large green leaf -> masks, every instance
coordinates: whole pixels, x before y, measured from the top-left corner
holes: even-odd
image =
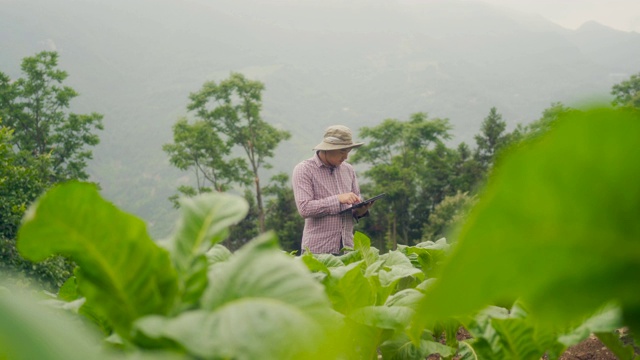
[[[360,261],[341,267],[330,269],[330,276],[325,282],[326,291],[329,295],[335,310],[346,315],[357,309],[365,306],[374,305],[376,301],[376,293],[368,279],[363,274],[364,261]]]
[[[213,246],[224,239],[228,234],[228,228],[245,218],[248,211],[248,204],[243,197],[218,192],[201,194],[192,198],[181,198],[180,202],[182,214],[175,233],[169,240],[168,247],[170,251],[173,263],[178,274],[183,308],[193,307],[198,301],[207,285],[207,264],[212,260],[211,256],[216,254],[224,256],[224,250],[218,248],[214,253],[209,253]]]
[[[228,227],[237,223],[245,217],[248,211],[248,203],[241,197],[223,193],[206,193],[193,198],[182,198],[180,202],[182,214],[176,232],[171,239],[169,246],[176,269],[180,272],[187,272],[193,258],[206,253],[211,247],[225,238],[228,232]]]
[[[183,313],[174,319],[157,316],[151,316],[141,319],[135,326],[146,335],[153,338],[168,338],[178,343],[191,354],[203,359],[235,359],[239,360],[266,359],[325,359],[328,353],[322,353],[321,346],[326,345],[323,340],[326,336],[326,328],[312,316],[298,308],[283,302],[267,298],[252,298],[249,297],[233,301],[213,311],[197,310]]]
[[[567,347],[575,345],[589,337],[593,333],[604,333],[611,332],[623,326],[622,321],[622,316],[620,308],[612,304],[609,304],[587,319],[581,324],[570,332],[558,337],[558,341]]]
[[[493,319],[492,325],[498,334],[500,341],[502,351],[500,353],[502,358],[529,360],[538,360],[544,355],[545,349],[540,348],[535,340],[535,329],[525,319],[511,318],[506,319]]]
[[[371,243],[369,238],[364,234],[360,232],[356,231],[354,234],[354,249],[360,253],[367,266],[369,266],[374,263],[377,259],[378,255],[371,247]]]
[[[304,265],[280,251],[277,239],[273,233],[269,232],[253,240],[235,253],[231,259],[212,268],[209,274],[209,285],[201,299],[201,308],[208,310],[213,310],[230,302],[247,297],[256,298],[265,298],[280,301],[308,312],[325,312],[330,308],[330,304],[321,285],[316,282]]]
[[[8,292],[0,294],[0,347],[0,358],[4,359],[19,360],[45,359],[56,360],[79,360],[101,358],[107,357],[100,357],[99,334],[91,332],[89,328],[80,327],[80,322],[75,322],[64,313],[60,311],[54,312],[23,294]]]
[[[418,306],[424,295],[423,293],[417,290],[413,289],[404,289],[388,297],[384,305],[391,306],[404,306],[416,310]]]
[[[339,334],[336,330],[342,326],[342,317],[333,311],[321,285],[316,282],[303,264],[282,252],[273,233],[267,233],[255,239],[234,254],[229,259],[210,268],[209,284],[200,302],[201,309],[183,313],[175,318],[151,316],[137,322],[137,329],[152,339],[170,339],[194,355],[204,358],[265,359],[285,359],[308,358],[314,354],[322,354],[320,347],[326,345],[325,340]]]
[[[409,324],[411,319],[415,312],[411,309],[407,307],[401,306],[387,307],[389,306],[367,306],[358,309],[352,312],[348,315],[349,319],[361,324],[382,329],[401,331]]]
[[[137,218],[121,211],[101,197],[93,184],[71,182],[53,188],[31,207],[20,230],[17,246],[22,255],[33,261],[40,261],[54,254],[69,255],[79,266],[76,272],[78,290],[87,300],[86,304],[112,323],[125,338],[131,323],[136,319],[147,314],[166,314],[173,305],[177,290],[176,274],[166,250],[160,248],[148,236],[144,222]]]
[[[415,268],[407,256],[398,251],[392,251],[379,257],[379,259],[367,267],[365,272],[365,276],[370,282],[375,289],[377,298],[376,302],[379,306],[385,303],[390,294],[394,293],[398,290],[403,290],[398,285],[403,279],[405,283],[412,285],[408,287],[415,287],[415,283],[423,279],[425,274],[419,269]]]
[[[530,305],[532,315],[549,324],[568,324],[589,314],[612,299],[621,302],[628,323],[640,330],[640,298],[636,295],[640,284],[640,190],[640,152],[637,147],[640,136],[640,116],[638,112],[597,109],[582,113],[575,112],[560,119],[556,128],[534,143],[523,145],[499,161],[479,202],[471,212],[461,231],[458,241],[437,282],[429,288],[422,304],[418,323],[470,313],[492,303],[521,297]]]

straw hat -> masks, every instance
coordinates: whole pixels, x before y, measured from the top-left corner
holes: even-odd
[[[322,142],[316,146],[313,150],[335,150],[359,147],[365,143],[354,143],[352,139],[352,134],[351,130],[347,127],[342,125],[334,125],[329,127],[325,131],[324,137]]]

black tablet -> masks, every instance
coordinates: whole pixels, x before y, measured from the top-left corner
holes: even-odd
[[[347,212],[353,209],[361,207],[366,205],[387,195],[385,194],[387,193],[383,193],[378,195],[371,198],[365,200],[359,203],[353,205],[352,207],[343,210],[338,214],[342,214]]]

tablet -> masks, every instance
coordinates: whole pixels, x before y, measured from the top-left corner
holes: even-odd
[[[359,203],[355,204],[351,207],[343,210],[338,213],[342,214],[347,212],[353,209],[361,207],[366,205],[387,195],[385,194],[387,193],[383,193],[378,195],[371,198],[365,200]]]

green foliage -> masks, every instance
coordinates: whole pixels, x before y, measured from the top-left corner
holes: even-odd
[[[242,221],[230,227],[230,233],[226,240],[223,243],[226,247],[232,251],[237,250],[259,234],[258,221],[259,215],[255,197],[253,193],[249,189],[245,189],[244,194],[244,198],[249,206],[248,212]]]
[[[640,107],[640,73],[632,75],[628,80],[623,81],[619,84],[615,84],[612,88],[611,94],[614,95],[614,99],[612,102],[613,106],[628,107],[639,109]]]
[[[275,231],[282,248],[287,251],[301,251],[301,236],[304,226],[304,219],[298,214],[292,189],[289,183],[289,176],[284,173],[280,173],[273,176],[269,185],[264,188],[264,194],[268,199],[266,207],[266,214],[265,225],[267,230]]]
[[[582,113],[568,113],[559,120],[555,129],[537,141],[518,149],[499,164],[489,182],[488,188],[472,211],[460,234],[459,242],[437,281],[429,288],[420,308],[419,324],[424,324],[440,319],[469,314],[495,302],[521,298],[530,304],[531,315],[543,323],[561,325],[579,321],[599,307],[612,300],[621,304],[626,323],[636,330],[640,328],[639,303],[634,289],[638,288],[638,262],[640,229],[638,222],[640,195],[635,179],[640,178],[640,158],[636,146],[640,133],[640,113],[607,109],[597,109]],[[465,297],[460,296],[460,288],[465,288]]]
[[[26,216],[24,224],[20,229],[17,247],[24,257],[33,261],[40,261],[54,254],[70,256],[79,266],[75,273],[79,290],[87,300],[87,305],[96,310],[99,315],[108,319],[121,336],[125,338],[133,320],[143,315],[153,313],[168,313],[172,308],[177,289],[176,273],[171,265],[169,255],[165,250],[159,248],[148,236],[145,225],[141,220],[119,210],[101,198],[93,185],[81,183],[70,183],[50,189]]]
[[[250,170],[254,180],[260,232],[264,232],[264,211],[259,174],[259,170],[271,166],[265,161],[273,156],[274,151],[280,142],[289,138],[291,133],[277,129],[263,120],[261,116],[263,83],[246,79],[241,73],[232,73],[229,78],[217,83],[213,81],[206,82],[199,91],[190,95],[190,102],[187,108],[192,111],[218,134],[228,147],[239,146],[245,153],[247,162],[239,161],[234,167],[247,166]]]
[[[250,172],[244,161],[240,158],[230,158],[231,145],[223,141],[213,127],[201,119],[190,125],[184,118],[178,121],[173,127],[174,143],[164,145],[163,150],[169,154],[170,163],[179,169],[184,171],[189,170],[194,172],[196,179],[196,189],[179,189],[183,195],[193,195],[206,192],[215,191],[221,192],[229,189],[232,184],[238,184],[249,185],[251,181]]]
[[[477,201],[476,196],[470,196],[466,193],[459,192],[455,195],[446,197],[439,203],[435,207],[434,211],[430,213],[428,220],[424,227],[423,231],[425,240],[429,240],[434,241],[442,237],[452,238],[447,233],[453,230],[457,226],[463,224],[469,210]]]
[[[551,106],[543,111],[541,118],[538,119],[524,126],[519,126],[511,135],[510,144],[514,144],[515,146],[519,146],[519,143],[525,144],[531,141],[535,141],[539,137],[545,134],[552,129],[558,124],[558,119],[567,114],[578,110],[567,107],[560,102],[551,103]]]
[[[101,198],[93,185],[72,182],[54,187],[31,208],[19,235],[18,246],[23,255],[33,260],[40,260],[55,252],[72,256],[78,265],[76,270],[77,296],[71,288],[74,283],[68,281],[60,295],[70,300],[80,296],[86,300],[79,311],[106,330],[113,328],[119,339],[130,346],[182,352],[206,358],[228,358],[249,359],[258,356],[269,359],[292,358],[316,358],[327,341],[340,334],[341,318],[333,312],[321,286],[314,280],[303,266],[280,251],[274,234],[265,234],[233,255],[218,245],[229,233],[229,227],[244,218],[249,204],[236,196],[214,193],[181,200],[182,216],[175,234],[160,247],[149,238],[142,221],[117,209]],[[274,324],[281,324],[283,331],[272,332]],[[289,346],[292,339],[297,346]],[[185,331],[185,325],[194,332]]]
[[[54,312],[38,304],[30,297],[17,291],[7,289],[5,293],[0,293],[0,345],[0,358],[16,360],[44,359],[59,360],[82,360],[92,358],[108,358],[99,356],[101,347],[96,346],[99,339],[96,333],[89,331],[81,326],[79,322],[63,313]]]
[[[475,139],[477,146],[475,157],[485,169],[489,169],[493,165],[493,161],[502,148],[505,146],[508,141],[508,137],[505,133],[506,127],[506,122],[502,119],[502,115],[498,113],[496,108],[492,107],[488,116],[483,121],[481,125],[481,133],[475,136]]]
[[[3,199],[0,203],[0,269],[6,272],[16,282],[36,285],[50,291],[56,291],[72,273],[74,265],[66,259],[61,257],[53,257],[42,263],[35,264],[23,258],[16,250],[15,241],[19,225],[28,205],[34,201],[47,187],[46,181],[38,170],[39,166],[34,162],[41,161],[46,163],[46,159],[34,159],[32,166],[22,165],[17,155],[13,153],[12,144],[13,131],[2,124],[0,119],[0,199]]]
[[[440,177],[447,177],[451,174],[447,172],[437,174],[436,168],[442,151],[447,151],[440,145],[450,137],[449,131],[451,127],[446,119],[429,119],[425,113],[415,113],[408,122],[394,119],[386,119],[378,126],[360,128],[360,137],[367,140],[352,157],[353,163],[366,163],[371,166],[363,175],[372,182],[361,186],[363,190],[372,194],[387,192],[387,197],[375,205],[374,218],[370,222],[381,228],[377,229],[379,232],[388,233],[387,238],[391,244],[391,249],[395,249],[397,243],[409,244],[411,240],[420,238],[421,226],[417,228],[414,220],[418,212],[422,214],[433,206],[434,199],[444,192],[445,180]]]
[[[119,343],[122,354],[175,354],[204,359],[374,359],[422,359],[437,352],[444,359],[514,358],[521,359],[557,358],[568,347],[595,333],[621,358],[633,358],[632,350],[620,342],[613,330],[626,325],[638,330],[638,235],[637,217],[640,194],[634,181],[640,175],[639,160],[632,148],[640,133],[639,113],[601,109],[564,115],[549,133],[506,154],[496,165],[486,191],[470,213],[456,244],[428,241],[381,254],[363,233],[355,233],[353,250],[341,256],[305,254],[296,258],[282,252],[273,233],[262,234],[233,254],[220,244],[230,232],[229,227],[244,218],[250,206],[242,198],[213,192],[182,200],[182,215],[175,235],[160,246],[147,236],[142,222],[101,199],[93,185],[72,182],[54,187],[31,208],[19,233],[18,248],[31,259],[40,260],[54,253],[69,254],[78,263],[75,282],[67,281],[54,304],[61,309],[75,309],[105,330],[115,329],[108,342]],[[12,324],[24,323],[25,340],[44,335],[22,310],[13,313],[14,305],[1,301],[8,291],[0,288],[0,313],[12,312]],[[68,353],[74,345],[56,337],[48,347]],[[11,342],[14,329],[0,326],[0,345]],[[461,324],[473,336],[469,340],[455,339]],[[8,350],[28,353],[19,342]],[[587,178],[582,174],[595,168],[598,177]]]
[[[79,95],[72,88],[62,85],[68,74],[57,68],[58,53],[44,51],[33,56],[24,58],[21,67],[24,78],[12,79],[0,71],[0,117],[5,122],[0,125],[0,266],[18,281],[36,284],[48,290],[55,291],[70,275],[74,265],[64,258],[54,257],[41,264],[35,264],[21,257],[15,249],[15,240],[20,221],[27,207],[50,186],[54,183],[71,179],[87,179],[87,160],[92,159],[92,152],[87,148],[98,144],[100,138],[92,132],[102,129],[102,115],[94,113],[87,115],[75,114],[68,111],[71,101]]]
[[[87,160],[92,159],[92,153],[87,147],[99,144],[99,137],[92,132],[103,129],[102,120],[103,116],[96,113],[85,115],[68,112],[71,100],[78,96],[77,92],[63,83],[68,76],[66,72],[58,69],[58,53],[43,51],[32,57],[23,58],[21,68],[25,77],[12,80],[0,71],[0,115],[5,121],[7,126],[14,129],[13,145],[23,152],[35,157],[49,157],[51,176],[48,183],[53,183],[71,179],[88,180],[88,175],[85,171]]]

